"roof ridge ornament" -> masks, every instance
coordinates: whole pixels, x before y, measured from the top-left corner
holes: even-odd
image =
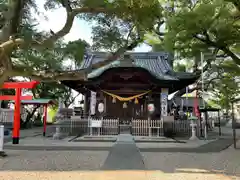
[[[123,67],[132,67],[134,62],[134,61],[133,57],[129,54],[124,54],[122,55],[121,55],[119,59],[120,61],[120,65]]]
[[[163,54],[164,60],[168,60],[169,56],[169,53],[165,53]]]

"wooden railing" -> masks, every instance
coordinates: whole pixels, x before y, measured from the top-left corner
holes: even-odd
[[[137,136],[162,136],[163,134],[163,121],[161,120],[156,120],[138,119],[133,119],[132,122],[132,135]]]
[[[110,119],[92,118],[90,119],[79,116],[72,116],[71,118],[63,117],[62,116],[61,123],[51,127],[51,131],[55,131],[56,126],[60,126],[63,134],[74,136],[81,135],[90,135],[94,136],[99,135],[115,135],[119,134],[119,119]],[[137,136],[165,136],[167,132],[168,134],[172,132],[174,136],[191,136],[191,132],[190,121],[186,120],[175,120],[171,122],[168,122],[161,120],[135,119],[133,119],[131,123],[131,131],[132,135]],[[96,121],[93,123],[98,124],[101,120],[101,126],[97,127],[90,126],[91,121]],[[201,135],[200,134],[200,126],[198,122],[197,127],[197,136]]]
[[[2,124],[6,127],[8,128],[12,128],[13,124],[14,116],[14,110],[12,109],[6,109],[0,108],[0,124]]]
[[[89,135],[116,135],[118,134],[119,120],[117,119],[108,119],[92,118],[90,119],[79,116],[72,116],[71,118],[63,117],[58,117],[57,122],[61,122],[59,124],[55,124],[47,129],[47,134],[52,134],[55,132],[55,128],[58,126],[60,127],[61,131],[61,133],[68,135],[74,136]],[[90,122],[92,121],[102,121],[102,126],[100,127],[91,127]]]

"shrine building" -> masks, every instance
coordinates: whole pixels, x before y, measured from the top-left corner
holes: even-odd
[[[92,66],[97,63],[105,61],[109,55],[104,52],[94,52],[89,54],[83,61],[79,69],[86,69],[88,72],[86,81],[62,81],[63,84],[83,94],[85,98],[84,101],[84,116],[98,118],[107,118],[118,119],[119,124],[131,125],[132,121],[135,119],[148,119],[161,120],[168,119],[169,114],[168,99],[167,100],[168,95],[177,91],[195,82],[200,77],[192,73],[182,72],[175,72],[170,64],[173,60],[172,56],[165,52],[150,52],[144,53],[128,52],[123,55],[111,63],[96,69],[92,70]],[[100,103],[103,107],[98,106]]]

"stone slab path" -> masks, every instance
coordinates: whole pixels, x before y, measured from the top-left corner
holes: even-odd
[[[134,141],[132,136],[127,134],[120,134],[118,137],[116,144],[114,145],[109,154],[104,164],[101,168],[103,170],[131,170],[135,169],[140,170],[144,170],[145,168],[143,160],[139,150],[136,145]]]

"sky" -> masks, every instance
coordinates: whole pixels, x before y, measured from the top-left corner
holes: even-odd
[[[64,8],[59,8],[55,10],[51,11],[45,11],[44,6],[43,8],[44,2],[44,1],[37,0],[37,5],[38,5],[40,12],[41,12],[47,17],[47,21],[42,14],[38,16],[37,19],[39,22],[38,28],[42,30],[50,31],[50,29],[54,31],[55,32],[61,29],[63,26],[65,22],[66,18],[66,13]],[[71,41],[79,39],[82,39],[86,41],[90,44],[92,43],[91,35],[91,27],[89,23],[87,22],[76,18],[74,21],[72,28],[69,34],[67,34],[64,38],[65,41]],[[147,52],[151,50],[151,48],[145,44],[143,44],[138,47],[134,49],[134,51],[139,52]]]
[[[62,28],[64,26],[66,18],[66,13],[64,8],[59,8],[55,10],[50,11],[46,11],[43,6],[44,5],[44,1],[38,0],[37,3],[39,10],[41,13],[36,18],[39,23],[38,27],[40,31],[41,30],[50,31],[50,29],[54,32],[56,32]],[[69,34],[68,34],[63,38],[66,42],[75,40],[82,39],[89,43],[90,45],[92,42],[92,38],[91,40],[92,32],[91,27],[89,23],[83,20],[78,20],[80,19],[75,18],[72,28]],[[142,44],[134,49],[135,52],[147,52],[151,50],[152,49],[148,46],[144,44]],[[82,96],[81,95],[76,98],[75,103],[76,105],[81,100]],[[74,91],[74,95],[77,95],[77,92]]]

